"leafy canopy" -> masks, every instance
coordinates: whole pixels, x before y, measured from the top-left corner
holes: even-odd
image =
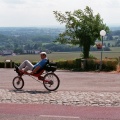
[[[83,46],[83,50],[84,58],[88,58],[89,57],[90,45],[94,45],[96,40],[96,39],[100,39],[100,32],[103,28],[107,33],[109,30],[109,28],[103,22],[103,18],[102,20],[99,13],[96,15],[93,14],[93,10],[87,6],[86,7],[83,11],[79,9],[74,11],[73,13],[71,12],[65,12],[65,14],[62,13],[57,11],[53,11],[55,15],[56,20],[62,24],[65,23],[66,30],[63,33],[59,34],[57,41],[63,44],[67,43],[75,45]]]

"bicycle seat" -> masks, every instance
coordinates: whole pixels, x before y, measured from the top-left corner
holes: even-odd
[[[56,71],[57,67],[57,64],[52,62],[49,62],[49,64],[48,62],[44,68],[44,70],[46,70],[48,72],[52,71],[52,72]]]

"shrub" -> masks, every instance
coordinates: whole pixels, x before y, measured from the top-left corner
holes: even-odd
[[[107,59],[109,60],[103,60],[103,70],[106,71],[111,71],[116,70],[118,62],[118,61],[114,59],[113,60]]]
[[[4,62],[0,62],[0,68],[4,68]]]
[[[87,59],[87,65],[86,69],[89,71],[93,71],[97,69],[96,68],[99,63],[94,59]],[[96,61],[96,62],[95,63],[95,61]]]
[[[57,62],[58,68],[63,69],[75,70],[84,71],[94,71],[98,69],[101,61],[97,59],[87,59],[85,64],[87,64],[83,67],[85,67],[83,70],[81,64],[82,60],[80,59],[75,59],[77,60],[73,60],[61,61]],[[118,63],[117,59],[104,59],[106,60],[102,60],[102,71],[111,71],[116,70],[116,67]]]
[[[63,69],[73,70],[77,70],[81,68],[80,63],[80,59],[75,59],[77,60],[71,60],[61,61],[57,62],[57,64],[58,68]]]

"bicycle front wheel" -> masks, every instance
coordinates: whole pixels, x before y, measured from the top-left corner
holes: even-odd
[[[50,91],[54,91],[57,90],[60,84],[60,81],[57,75],[53,73],[47,73],[44,77],[43,84],[46,89]]]
[[[24,81],[20,76],[16,76],[13,80],[12,84],[13,82],[13,87],[18,90],[22,89],[24,85]]]

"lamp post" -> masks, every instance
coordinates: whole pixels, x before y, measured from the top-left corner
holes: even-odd
[[[106,31],[105,30],[101,30],[100,33],[100,34],[102,38],[102,46],[101,51],[101,55],[100,68],[99,68],[101,71],[102,67],[102,58],[103,46],[103,38],[106,34]]]

